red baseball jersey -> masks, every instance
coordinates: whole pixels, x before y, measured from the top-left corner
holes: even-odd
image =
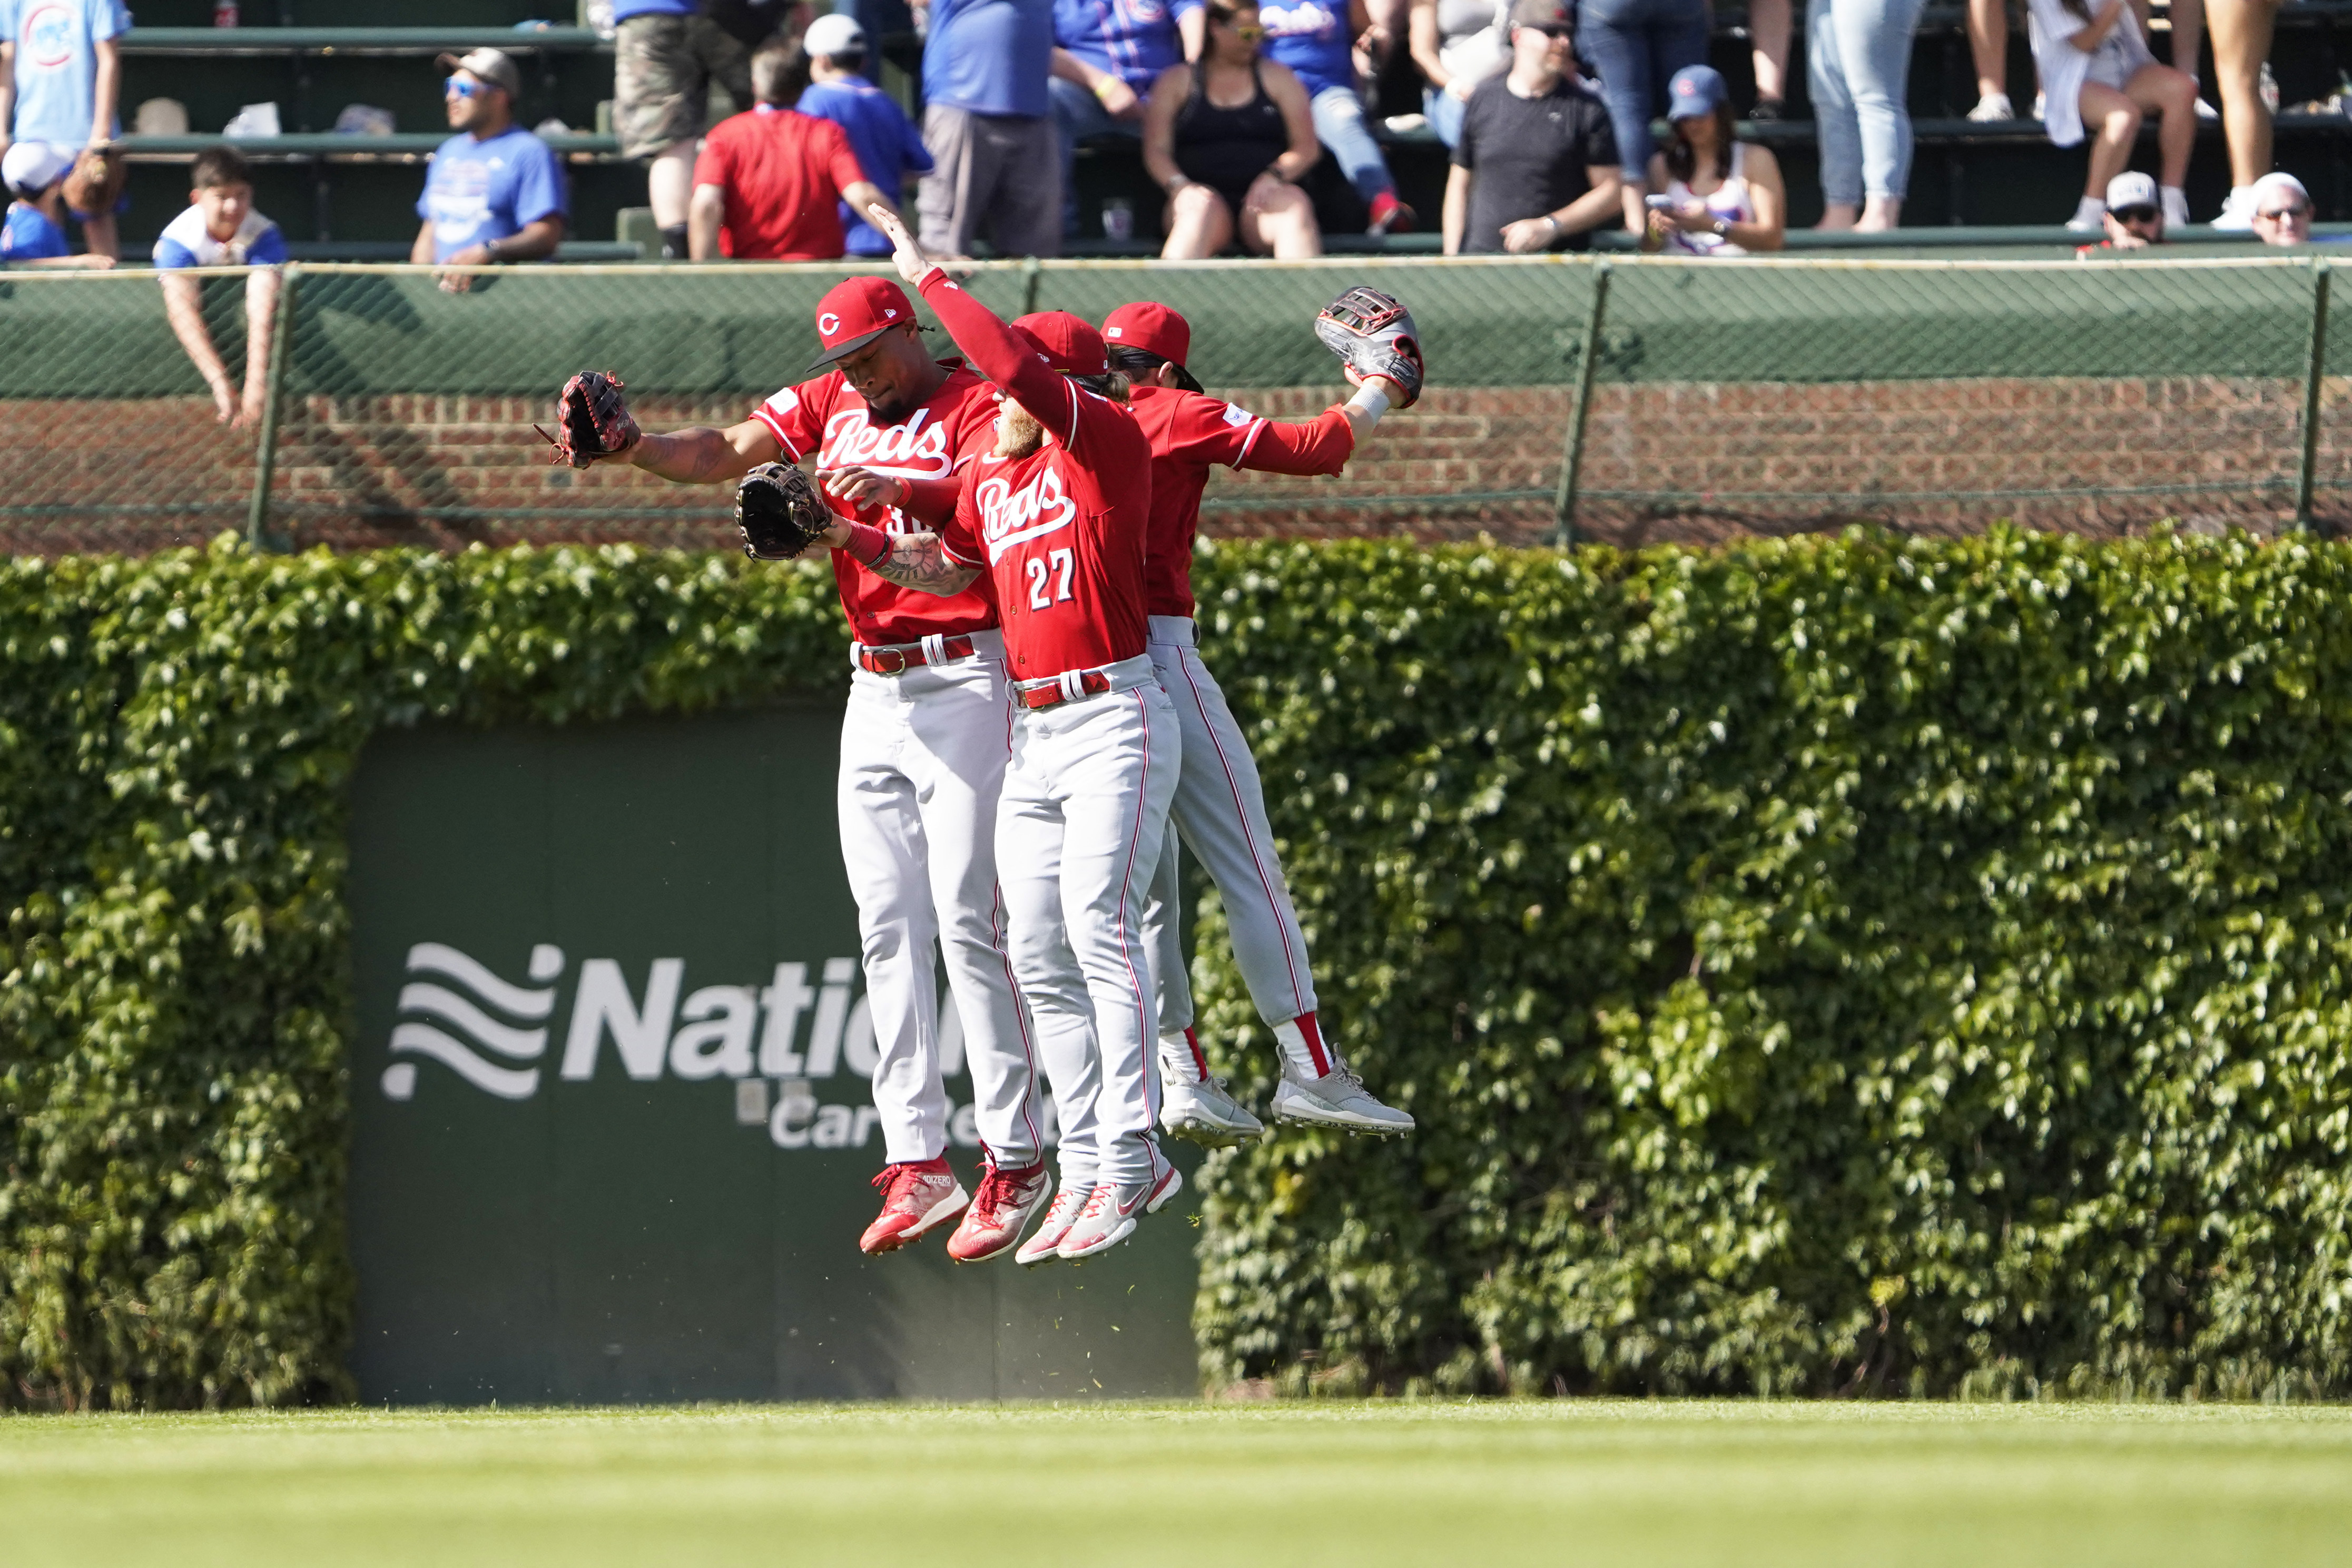
[[[1202,494],[1212,465],[1294,475],[1328,475],[1340,472],[1353,449],[1353,434],[1343,414],[1333,409],[1303,424],[1278,424],[1221,400],[1181,389],[1144,385],[1132,390],[1133,418],[1150,440],[1152,455],[1151,501],[1145,568],[1146,612],[1149,615],[1191,617],[1195,606],[1189,576]]]
[[[719,187],[725,195],[719,245],[722,255],[738,259],[803,260],[840,258],[845,253],[845,235],[839,214],[841,192],[865,178],[845,131],[833,122],[766,104],[723,120],[709,130],[695,162],[694,183]]]
[[[877,426],[868,405],[837,370],[770,397],[752,415],[778,439],[787,461],[797,463],[814,456],[819,469],[859,465],[882,475],[920,483],[950,479],[977,454],[993,448],[994,404],[980,377],[958,365],[932,398],[894,424]],[[962,593],[946,597],[898,587],[857,567],[844,551],[835,550],[833,563],[843,605],[857,642],[871,645],[907,643],[934,633],[950,635],[995,627],[999,623],[992,585],[986,575]],[[893,507],[854,507],[828,494],[827,504],[838,515],[897,534],[926,530],[930,526]]]

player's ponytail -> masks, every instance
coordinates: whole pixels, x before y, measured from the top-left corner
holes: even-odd
[[[1139,380],[1154,376],[1160,367],[1175,362],[1150,350],[1129,345],[1111,345],[1108,350],[1109,361],[1115,371],[1126,372],[1131,379]],[[1204,389],[1184,366],[1176,364],[1178,383],[1183,390],[1201,394]]]
[[[1104,375],[1073,376],[1069,378],[1085,389],[1115,402],[1124,404],[1129,402],[1132,383],[1128,374],[1117,368]]]

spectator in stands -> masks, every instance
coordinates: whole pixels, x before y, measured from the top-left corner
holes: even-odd
[[[2145,249],[2165,240],[2165,223],[2155,178],[2142,172],[2126,171],[2109,182],[2105,197],[2105,208],[2103,217],[2105,238],[2076,248],[2077,259],[2100,259],[2119,252]]]
[[[892,99],[864,77],[869,37],[846,13],[830,13],[813,21],[803,40],[812,81],[795,105],[801,113],[831,121],[845,131],[865,179],[883,193],[895,211],[902,199],[907,172],[928,172],[934,166],[916,128]],[[846,255],[888,256],[893,246],[863,216],[863,210],[844,200],[839,208]]]
[[[1246,253],[1296,259],[1321,255],[1321,237],[1311,204],[1297,184],[1322,158],[1307,89],[1290,69],[1259,55],[1263,31],[1258,8],[1245,0],[1208,0],[1206,40],[1199,65],[1171,65],[1153,86],[1146,118],[1143,152],[1148,171],[1169,194],[1163,259],[1199,259],[1217,255],[1237,237]]]
[[[795,47],[774,41],[755,53],[751,66],[757,101],[753,110],[728,118],[711,130],[698,158],[689,216],[690,256],[696,260],[829,260],[845,254],[843,203],[860,213],[875,203],[897,212],[897,202],[866,178],[845,130],[831,120],[814,118],[787,106],[788,98],[797,97],[800,59]]]
[[[1417,224],[1416,214],[1397,197],[1392,176],[1367,121],[1356,78],[1360,67],[1370,75],[1388,42],[1384,30],[1373,26],[1365,0],[1289,0],[1260,8],[1267,59],[1286,67],[1306,88],[1318,140],[1330,151],[1369,212],[1368,234],[1409,233]]]
[[[2291,246],[2308,244],[2312,241],[2313,202],[2306,188],[2292,174],[2274,171],[2257,180],[2252,187],[2248,205],[2252,231],[2265,246]]]
[[[417,211],[424,221],[412,248],[411,262],[473,266],[545,258],[554,253],[563,235],[568,201],[563,172],[554,154],[534,133],[513,124],[513,103],[520,90],[520,74],[511,58],[496,49],[479,48],[459,57],[444,53],[436,62],[446,76],[445,100],[448,124],[457,131],[434,152]],[[463,292],[471,287],[468,274],[444,273],[440,286],[448,292]]]
[[[0,152],[15,140],[47,142],[69,150],[100,147],[121,134],[118,114],[121,62],[116,38],[131,27],[131,16],[121,0],[0,0]],[[81,225],[88,251],[112,258],[121,256],[116,211],[72,214]]]
[[[288,260],[287,246],[277,225],[257,212],[249,165],[233,148],[219,145],[197,155],[192,167],[191,205],[164,227],[153,249],[172,329],[212,393],[219,422],[242,430],[259,420],[266,388],[268,350],[279,292],[280,275],[274,269]],[[203,315],[200,282],[183,268],[240,266],[257,267],[246,279],[247,356],[242,395],[233,387]]]
[[[2252,226],[2253,188],[2272,168],[2273,130],[2271,109],[2264,98],[2263,78],[2271,50],[2281,0],[2210,0],[2210,34],[2231,172],[2231,190],[2214,228],[2241,231]]]
[[[1711,67],[1695,66],[1675,74],[1669,89],[1670,141],[1651,161],[1647,184],[1663,194],[1652,197],[1642,249],[1699,256],[1730,256],[1781,249],[1785,236],[1786,193],[1775,156],[1767,149],[1737,141],[1727,82]]]
[[[74,158],[68,149],[39,141],[16,141],[0,157],[0,183],[5,183],[11,198],[0,231],[0,265],[52,268],[110,268],[115,259],[99,253],[73,255],[66,232],[62,187]]]
[[[1808,78],[1816,121],[1824,214],[1818,226],[1825,230],[1884,231],[1897,227],[1912,161],[1913,133],[1906,102],[1912,44],[1925,0],[1811,0],[1808,18]]]
[[[1173,64],[1198,57],[1206,35],[1203,0],[1055,0],[1052,77],[1049,84],[1061,159],[1065,237],[1074,237],[1079,227],[1074,167],[1077,141],[1097,134],[1141,137],[1146,100],[1160,75]]]
[[[919,187],[919,244],[934,256],[965,256],[983,231],[1000,256],[1052,256],[1059,254],[1063,206],[1049,87],[1054,33],[1053,0],[929,0],[916,9],[929,17],[923,58],[924,141],[935,165]]]
[[[2052,142],[2063,148],[2082,142],[2089,127],[2096,127],[2084,194],[2068,227],[2094,231],[2101,229],[2108,183],[2125,169],[2147,111],[2160,113],[2160,203],[2168,226],[2189,223],[2183,183],[2196,131],[2194,78],[2154,60],[2127,0],[2030,0],[2032,45],[2044,95],[2043,122]]]
[[[1646,171],[1654,148],[1651,130],[1652,119],[1664,109],[1667,83],[1683,68],[1705,62],[1709,24],[1706,0],[1581,0],[1576,19],[1587,57],[1598,74],[1601,93],[1609,108],[1616,146],[1623,161],[1622,201],[1625,226],[1638,234],[1645,228]]]
[[[1490,78],[1474,93],[1466,108],[1460,143],[1453,152],[1444,199],[1443,227],[1444,254],[1519,254],[1589,247],[1591,230],[1617,221],[1621,208],[1621,161],[1610,108],[1574,78],[1571,28],[1564,0],[1516,0],[1512,14],[1512,65],[1503,76]]]
[[[1750,0],[1748,14],[1752,68],[1758,95],[1749,117],[1758,121],[1778,121],[1783,118],[1788,68],[1793,27],[1791,0]]]
[[[1423,112],[1432,131],[1449,150],[1458,145],[1465,110],[1473,92],[1488,78],[1507,69],[1510,64],[1509,19],[1512,0],[1413,0],[1408,18],[1408,49],[1424,78]]]
[[[648,197],[667,259],[685,259],[689,254],[688,217],[697,142],[706,128],[707,107],[713,83],[724,86],[738,111],[750,110],[756,102],[749,71],[751,51],[793,21],[804,21],[806,7],[800,0],[614,0],[613,16],[616,29],[614,120],[623,158],[648,160]]]

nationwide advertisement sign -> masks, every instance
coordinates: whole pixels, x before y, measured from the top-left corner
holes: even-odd
[[[877,1049],[860,973],[854,904],[840,864],[833,783],[839,711],[815,707],[542,729],[432,727],[383,734],[363,756],[352,796],[352,900],[358,1023],[350,1217],[360,1296],[352,1368],[363,1400],[455,1404],[894,1397],[1097,1397],[1192,1393],[1194,1190],[1146,1223],[1134,1243],[1083,1266],[952,1265],[936,1236],[902,1253],[866,1260],[855,1242],[877,1207],[882,1139],[867,1082]],[[955,1008],[942,997],[951,1158],[970,1190],[981,1158]]]

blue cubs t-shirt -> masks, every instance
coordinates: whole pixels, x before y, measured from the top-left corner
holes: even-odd
[[[13,69],[16,100],[11,139],[43,141],[79,150],[89,141],[95,108],[96,42],[114,38],[130,28],[131,16],[121,0],[0,0],[0,33],[16,44]],[[120,135],[119,117],[110,131]]]
[[[982,114],[1042,117],[1050,111],[1047,83],[1054,37],[1053,0],[933,0],[923,59],[924,101]]]
[[[1302,80],[1310,97],[1329,88],[1355,89],[1347,0],[1297,0],[1297,4],[1263,5],[1259,15],[1265,35],[1266,57],[1286,66]]]
[[[288,260],[287,245],[276,223],[249,209],[235,233],[226,241],[215,238],[207,230],[202,207],[191,205],[164,227],[152,250],[153,265],[162,269],[197,267],[280,265]]]
[[[0,262],[20,263],[69,256],[71,251],[65,233],[41,211],[26,203],[14,202],[8,205],[4,224],[0,224]]]
[[[693,15],[697,8],[695,0],[614,0],[612,15],[615,24],[638,15]]]
[[[1115,74],[1139,94],[1146,94],[1160,73],[1183,57],[1176,21],[1179,16],[1204,8],[1205,0],[1055,0],[1055,40],[1057,46],[1099,70]]]
[[[442,262],[468,246],[512,235],[534,221],[564,214],[568,207],[564,178],[556,155],[531,131],[517,127],[482,141],[464,132],[446,140],[435,152],[416,212],[432,225],[435,259]]]
[[[905,172],[929,172],[934,164],[915,126],[889,96],[860,77],[853,76],[809,86],[794,106],[800,113],[833,121],[843,129],[864,175],[895,202],[900,199]],[[892,253],[892,245],[845,201],[839,204],[847,254],[879,256]]]

